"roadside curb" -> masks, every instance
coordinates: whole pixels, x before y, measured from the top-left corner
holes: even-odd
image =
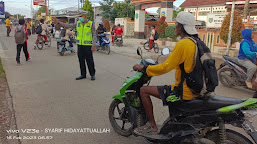
[[[10,88],[8,83],[7,74],[6,72],[5,74],[5,78],[7,86],[6,92],[5,95],[5,102],[6,100],[5,110],[6,108],[9,114],[8,120],[6,122],[6,127],[7,129],[4,129],[4,133],[8,129],[16,130],[18,129],[17,124],[16,117],[16,113],[14,109],[13,100],[13,96],[11,94]],[[0,143],[7,144],[21,144],[21,141],[18,139],[14,140],[16,139],[7,140],[6,138],[4,139],[0,139]],[[1,42],[0,45],[0,59],[1,57],[3,69],[5,69],[5,59],[7,58],[4,51]],[[16,136],[14,137],[19,137],[19,133],[15,133],[9,134],[7,132],[7,136],[12,136],[10,137]]]

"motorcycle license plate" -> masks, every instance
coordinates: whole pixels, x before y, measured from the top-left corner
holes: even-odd
[[[117,40],[121,40],[121,38],[117,38]]]

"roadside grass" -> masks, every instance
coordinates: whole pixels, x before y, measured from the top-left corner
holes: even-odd
[[[1,58],[0,59],[0,78],[4,78],[5,76],[5,71],[4,71]]]

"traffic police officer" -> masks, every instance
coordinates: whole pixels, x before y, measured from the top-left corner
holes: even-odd
[[[81,76],[77,77],[76,80],[80,80],[86,78],[86,71],[85,58],[86,60],[91,78],[92,81],[95,80],[95,68],[92,51],[94,52],[95,51],[96,35],[96,31],[93,22],[87,19],[86,12],[81,12],[81,16],[77,22],[77,24],[67,24],[60,22],[54,17],[53,16],[53,21],[57,24],[59,23],[62,27],[71,28],[76,28],[77,32],[77,36],[76,43],[78,46],[78,50],[77,52],[80,66]]]

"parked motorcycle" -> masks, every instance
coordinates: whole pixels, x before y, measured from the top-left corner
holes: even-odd
[[[227,143],[234,144],[253,144],[248,138],[237,132],[226,128],[224,124],[230,124],[237,127],[242,128],[249,134],[255,143],[257,142],[257,132],[252,123],[252,119],[257,113],[256,108],[257,110],[257,99],[251,98],[244,100],[217,96],[205,95],[206,96],[199,97],[189,101],[177,102],[168,102],[169,112],[169,116],[159,129],[158,135],[138,135],[150,142],[167,144],[169,143],[180,144],[184,143],[193,144],[223,144]],[[140,88],[150,83],[151,79],[145,72],[137,72],[135,75],[125,80],[118,95],[113,96],[113,100],[109,108],[109,120],[115,132],[123,136],[127,137],[133,134],[133,130],[137,127],[145,125],[147,122],[147,117],[140,96]],[[142,56],[142,52],[141,48],[138,48],[137,52],[142,58],[137,63],[143,66],[150,65],[158,65],[158,58],[156,62],[151,59],[143,59]],[[169,48],[162,49],[162,55],[166,55],[169,54]]]
[[[66,51],[70,51],[71,53],[75,53],[75,50],[74,52],[73,47],[67,46],[66,45],[66,41],[68,40],[61,40],[59,37],[57,40],[57,50],[60,55],[63,56]],[[72,40],[73,40],[71,36],[70,38]]]
[[[122,36],[116,36],[116,38],[114,42],[117,46],[121,47],[123,45],[123,41]]]
[[[224,55],[223,57],[224,61],[225,62],[221,64],[218,70],[219,70],[218,74],[219,76],[219,80],[225,87],[229,87],[230,88],[236,86],[246,86],[245,82],[247,78],[247,69],[239,63],[237,59],[236,58],[232,58],[228,56]]]
[[[100,34],[100,36],[102,41],[101,45],[100,43],[97,39],[96,44],[96,50],[98,51],[100,51],[98,50],[103,51],[108,55],[110,54],[110,42],[108,37],[106,36],[109,34],[102,33],[104,34]]]

